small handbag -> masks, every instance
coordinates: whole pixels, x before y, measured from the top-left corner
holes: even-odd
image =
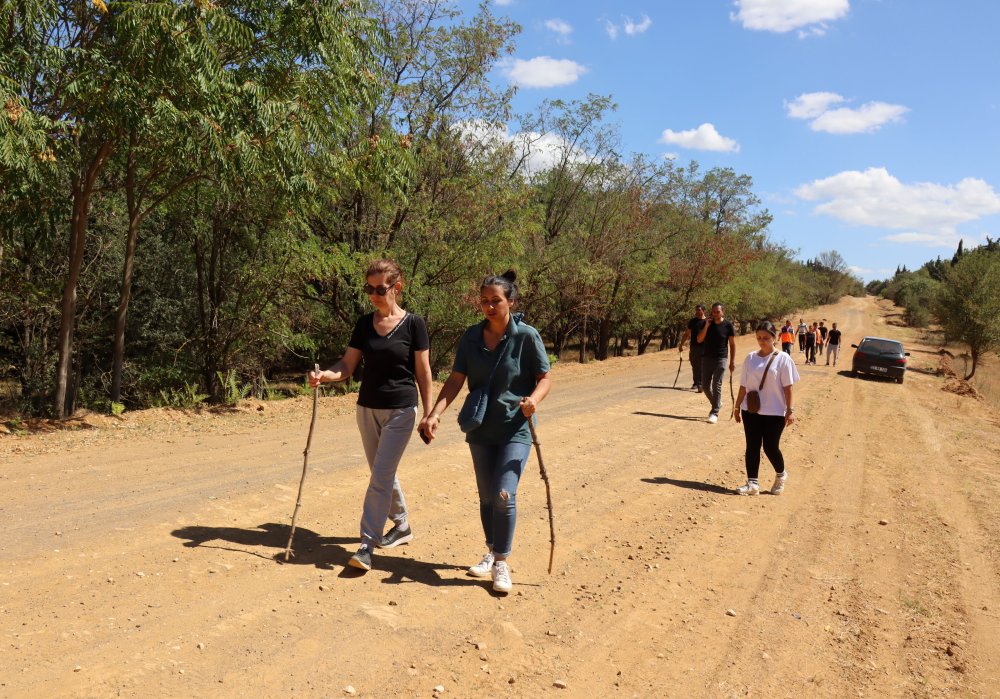
[[[469,392],[461,409],[458,414],[457,419],[460,428],[463,433],[469,433],[482,425],[490,398],[490,390],[493,378],[503,356],[503,348],[498,347],[498,357],[488,380],[484,385]]]
[[[771,356],[765,368],[764,373],[759,385],[758,390],[749,391],[746,396],[748,412],[754,414],[758,413],[761,407],[760,396],[759,391],[762,389],[768,375],[768,371],[771,364],[779,353],[775,352]]]

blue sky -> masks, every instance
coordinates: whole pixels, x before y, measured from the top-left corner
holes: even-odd
[[[515,112],[530,112],[546,98],[583,99],[589,93],[612,95],[619,108],[612,118],[620,128],[624,151],[675,157],[679,165],[695,159],[703,168],[728,167],[753,176],[756,191],[774,217],[770,237],[798,250],[802,260],[836,248],[862,279],[885,278],[901,263],[912,269],[937,256],[950,258],[960,237],[968,247],[1000,235],[1000,45],[1000,2],[993,0],[623,0],[619,2],[527,0],[492,0],[495,14],[509,16],[523,26],[515,54],[493,73],[498,84],[516,84]]]

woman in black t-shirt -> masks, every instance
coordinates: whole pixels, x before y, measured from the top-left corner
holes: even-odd
[[[309,373],[310,386],[315,387],[320,383],[342,381],[352,376],[359,363],[363,361],[363,375],[358,399],[357,420],[371,475],[365,498],[361,523],[361,546],[350,560],[348,565],[370,571],[374,547],[390,548],[409,542],[413,536],[408,520],[405,500],[396,472],[416,422],[418,387],[425,418],[431,409],[431,377],[428,333],[423,318],[405,311],[398,303],[404,285],[401,270],[394,261],[383,259],[373,262],[368,268],[364,289],[376,311],[358,319],[344,357],[329,370]],[[395,525],[383,536],[386,519],[391,519]]]

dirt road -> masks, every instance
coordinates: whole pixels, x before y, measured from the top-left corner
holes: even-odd
[[[542,407],[539,430],[552,483],[557,530],[555,573],[547,575],[548,531],[542,486],[533,456],[521,486],[511,595],[501,598],[463,572],[483,553],[471,465],[450,411],[442,438],[429,448],[414,439],[399,473],[411,507],[414,542],[377,556],[374,571],[360,576],[345,565],[355,546],[366,476],[350,398],[323,399],[292,564],[274,561],[285,545],[311,406],[309,399],[248,406],[228,416],[159,411],[104,420],[100,429],[0,438],[0,519],[6,530],[0,550],[0,696],[151,697],[304,696],[433,697],[511,696],[634,697],[989,697],[1000,689],[1000,417],[981,402],[942,391],[934,348],[920,345],[914,332],[884,325],[887,311],[870,299],[847,299],[803,316],[839,322],[849,344],[868,332],[906,340],[914,367],[903,385],[849,377],[850,347],[837,368],[804,366],[796,397],[798,422],[782,440],[790,475],[784,495],[740,499],[730,490],[744,481],[742,428],[726,418],[709,426],[704,396],[670,388],[678,364],[676,351],[554,369],[554,391]],[[754,347],[749,336],[739,339],[738,362]],[[764,462],[761,485],[770,487],[770,468]],[[686,366],[678,386],[690,385]]]

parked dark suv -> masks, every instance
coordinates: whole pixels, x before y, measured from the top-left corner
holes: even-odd
[[[899,383],[903,383],[909,353],[904,351],[903,344],[895,340],[873,337],[864,337],[859,344],[851,344],[856,349],[852,361],[852,375],[864,373],[890,377]]]

